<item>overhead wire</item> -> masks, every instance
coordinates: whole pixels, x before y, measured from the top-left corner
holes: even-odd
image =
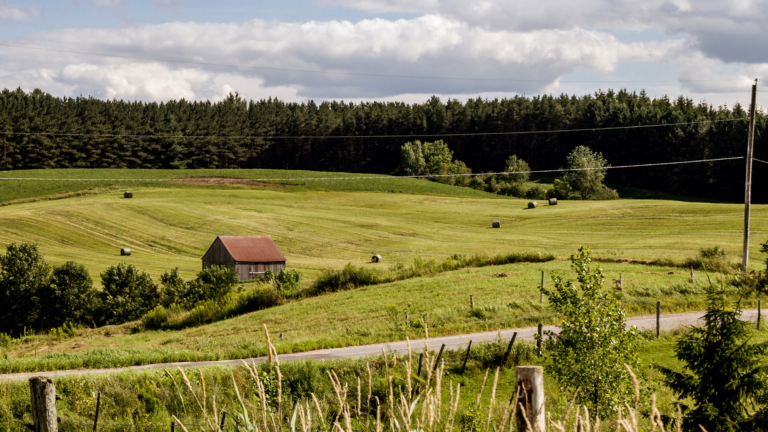
[[[586,128],[551,130],[515,131],[499,132],[486,132],[419,134],[369,135],[299,135],[293,136],[273,135],[167,135],[145,134],[99,134],[77,133],[41,132],[28,132],[0,131],[0,135],[13,136],[40,136],[73,137],[116,138],[159,138],[182,139],[365,139],[439,137],[495,136],[542,134],[584,132],[594,132],[616,130],[641,129],[650,128],[693,125],[700,124],[744,121],[749,120],[746,118],[708,120],[689,122],[609,127],[601,128]]]
[[[0,43],[0,46],[36,50],[94,56],[173,63],[206,66],[223,67],[269,71],[353,76],[389,78],[397,78],[443,80],[453,80],[489,82],[550,82],[557,81],[561,83],[634,83],[638,82],[649,83],[703,82],[744,81],[748,78],[718,79],[704,79],[696,80],[688,79],[666,80],[571,80],[537,79],[491,78],[408,75],[369,73],[319,70],[257,66],[250,66],[233,64],[183,60],[177,60],[131,55],[111,54],[33,46],[4,43]]]
[[[403,176],[385,176],[381,175],[336,177],[311,177],[279,178],[193,178],[197,181],[212,182],[227,180],[234,180],[268,182],[286,181],[361,180],[400,179],[455,177],[465,177],[495,175],[530,174],[603,170],[675,165],[736,160],[744,159],[744,156],[668,162],[614,166],[578,168],[566,168],[543,170],[513,171],[470,173],[440,174],[411,175]],[[172,182],[179,178],[161,179],[89,178],[56,178],[0,177],[0,181],[14,180],[19,181],[86,181],[90,182],[97,181],[133,182]]]

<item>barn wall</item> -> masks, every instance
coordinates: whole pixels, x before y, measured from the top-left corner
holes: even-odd
[[[235,268],[235,261],[220,239],[217,238],[202,259],[204,270],[212,265],[224,266],[230,268]]]
[[[250,262],[248,263],[236,263],[236,269],[240,277],[240,280],[250,280],[260,276],[268,270],[276,273],[285,268],[285,262],[272,262],[262,263]]]

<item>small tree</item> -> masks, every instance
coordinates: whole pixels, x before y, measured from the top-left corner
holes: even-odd
[[[511,155],[506,162],[504,172],[518,172],[515,174],[510,174],[506,175],[508,180],[513,183],[524,183],[528,181],[531,175],[526,171],[530,171],[530,167],[527,162],[519,158],[515,155]]]
[[[421,142],[417,140],[413,142],[408,142],[403,145],[400,150],[400,164],[395,174],[409,176],[426,174],[426,165]]]
[[[162,304],[167,307],[173,304],[183,304],[186,297],[187,289],[187,282],[180,276],[178,267],[169,272],[165,272],[160,278],[160,284],[162,288],[161,293]]]
[[[201,301],[213,300],[219,303],[232,291],[239,281],[239,277],[236,270],[223,266],[213,265],[198,273],[196,279],[187,284],[187,291],[185,294],[185,300],[187,304],[192,305]]]
[[[101,275],[103,290],[101,294],[102,300],[101,318],[107,324],[117,324],[137,319],[158,305],[160,300],[159,290],[148,274],[132,265],[123,263],[107,268]]]
[[[564,184],[560,185],[556,184],[554,188],[560,191],[573,190],[578,198],[583,199],[614,199],[618,198],[616,191],[608,188],[603,184],[609,165],[601,153],[593,152],[586,146],[577,146],[567,157],[568,168],[576,171],[564,172],[562,181],[568,185],[567,189]],[[566,195],[560,198],[568,198]]]
[[[0,332],[20,334],[25,326],[31,328],[39,322],[39,308],[38,301],[40,290],[49,283],[50,268],[39,251],[36,244],[24,243],[19,245],[12,243],[7,246],[7,253],[0,256]]]
[[[407,175],[411,176],[424,175],[432,175],[436,174],[441,175],[450,174],[471,173],[471,171],[462,161],[453,161],[453,153],[448,147],[446,143],[440,140],[433,142],[423,142],[418,141],[408,142],[401,147],[400,154],[400,164],[395,173],[399,175]],[[455,184],[456,180],[453,176],[433,179],[442,183]]]
[[[53,328],[61,326],[67,322],[80,324],[87,323],[91,320],[94,303],[97,293],[93,286],[93,282],[87,270],[83,265],[72,262],[68,262],[60,266],[54,268],[51,274],[50,281],[41,291],[40,298],[45,307],[40,309],[40,320],[43,328]]]
[[[709,295],[707,311],[704,317],[704,326],[692,327],[690,332],[680,337],[675,348],[676,357],[683,363],[683,371],[679,372],[663,367],[659,367],[665,378],[665,383],[677,394],[684,409],[684,428],[688,431],[700,431],[699,424],[711,432],[742,431],[768,431],[768,378],[763,356],[768,348],[768,343],[750,344],[750,331],[748,323],[740,320],[741,310],[738,301],[729,308],[723,292],[714,291]]]
[[[578,276],[579,288],[572,282],[553,275],[554,290],[540,289],[549,299],[550,305],[562,319],[558,336],[548,331],[549,369],[563,388],[572,391],[580,388],[578,402],[589,407],[592,414],[606,418],[632,399],[633,389],[631,378],[625,368],[625,364],[633,368],[638,367],[637,348],[637,333],[634,327],[627,331],[625,316],[616,299],[601,290],[605,280],[600,266],[591,267],[590,250],[582,246],[576,256],[570,255],[571,267]]]

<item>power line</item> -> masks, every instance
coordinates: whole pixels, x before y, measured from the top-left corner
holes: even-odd
[[[329,71],[259,66],[249,66],[221,63],[191,61],[187,60],[177,60],[138,56],[99,53],[23,45],[0,43],[0,46],[55,52],[105,57],[184,64],[258,70],[288,72],[350,76],[356,76],[390,78],[475,81],[498,82],[552,82],[554,79],[520,79],[486,78],[406,75]],[[638,82],[649,83],[704,82],[744,81],[745,77],[736,79],[712,79],[690,80],[685,79],[669,80],[560,80],[559,83],[634,83]]]
[[[768,162],[766,161],[761,160],[756,158],[751,158],[754,160],[752,161],[756,161],[766,164],[768,164]]]
[[[474,176],[497,175],[526,174],[537,174],[563,172],[602,170],[676,165],[711,162],[727,161],[744,159],[743,156],[670,162],[602,167],[598,168],[567,168],[544,170],[514,171],[474,173],[442,174],[413,175],[409,176],[374,176],[326,177],[286,178],[192,178],[197,181],[207,181],[238,180],[267,182],[284,181],[362,180],[397,179],[410,178],[469,177]],[[0,181],[5,180],[28,181],[86,181],[90,182],[97,181],[133,182],[171,182],[180,178],[166,179],[84,179],[60,178],[26,178],[0,177]]]
[[[497,132],[456,133],[452,134],[412,134],[390,135],[370,135],[348,136],[334,135],[330,136],[316,135],[287,136],[251,135],[232,136],[220,135],[153,135],[131,134],[98,134],[76,133],[36,132],[8,132],[0,131],[0,135],[74,137],[119,138],[164,138],[187,139],[360,139],[383,138],[407,138],[430,137],[455,137],[478,136],[520,135],[577,132],[590,132],[664,127],[742,121],[749,119],[743,118],[733,119],[709,120],[691,122],[628,126],[621,126],[601,128],[592,128],[522,131]]]

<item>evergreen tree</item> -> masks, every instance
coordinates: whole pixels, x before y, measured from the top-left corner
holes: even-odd
[[[684,408],[684,426],[686,431],[700,431],[700,425],[710,432],[751,431],[768,431],[768,373],[764,358],[768,343],[750,343],[751,333],[748,323],[740,320],[741,311],[739,302],[729,306],[723,293],[714,291],[709,294],[707,311],[704,317],[704,325],[691,328],[690,332],[680,337],[675,348],[676,357],[683,363],[683,370],[678,372],[669,368],[659,367],[665,378],[666,385],[670,387],[679,398],[679,402]]]

